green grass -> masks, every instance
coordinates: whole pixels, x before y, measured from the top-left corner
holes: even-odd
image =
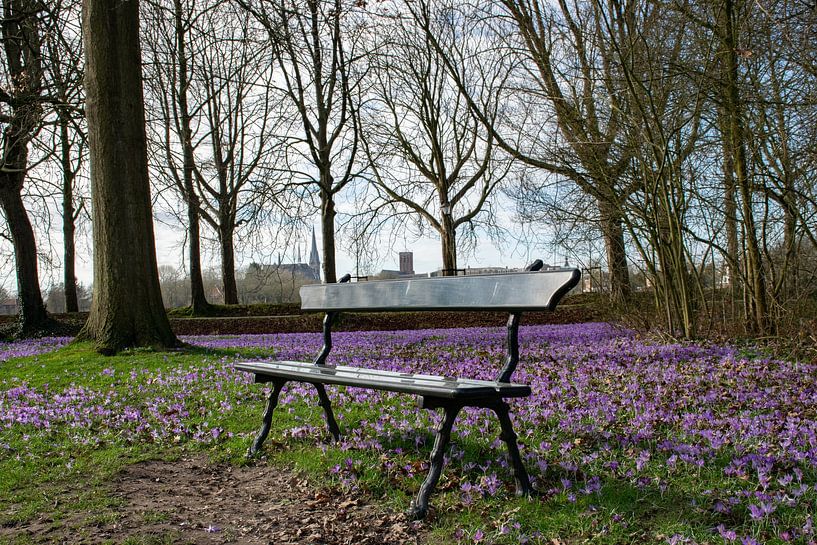
[[[7,525],[31,520],[44,513],[57,522],[68,512],[90,512],[103,513],[115,509],[117,503],[109,496],[107,485],[113,476],[126,465],[149,459],[174,459],[185,449],[202,447],[192,444],[161,444],[120,440],[113,434],[96,443],[82,446],[67,430],[57,429],[48,434],[40,434],[26,426],[17,425],[11,429],[0,430],[0,444],[5,444],[5,449],[0,450],[0,524]],[[194,349],[184,353],[157,353],[150,351],[130,351],[114,357],[106,357],[96,354],[88,344],[74,344],[49,354],[13,360],[0,364],[0,388],[10,388],[24,384],[39,391],[60,391],[73,385],[80,385],[89,390],[113,390],[117,396],[135,398],[134,393],[121,391],[127,384],[105,374],[102,370],[113,370],[114,375],[131,371],[160,372],[186,366],[197,366],[204,358],[214,359],[228,355],[218,351]],[[234,418],[225,418],[222,427],[249,432],[258,406],[238,406]],[[237,458],[244,447],[242,438],[221,442],[212,452],[213,456],[224,459]],[[242,355],[252,357],[258,354],[258,350],[246,350]],[[237,351],[228,351],[233,357]]]

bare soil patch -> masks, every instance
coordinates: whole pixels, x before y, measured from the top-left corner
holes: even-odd
[[[245,467],[209,463],[205,456],[197,455],[174,461],[149,461],[128,466],[110,483],[111,495],[121,500],[121,506],[108,516],[101,513],[78,513],[59,522],[41,520],[12,528],[0,528],[0,539],[25,537],[37,543],[155,543],[204,544],[346,545],[419,544],[425,542],[423,525],[409,522],[401,513],[387,512],[360,496],[351,496],[332,490],[319,490],[296,474],[261,462]]]

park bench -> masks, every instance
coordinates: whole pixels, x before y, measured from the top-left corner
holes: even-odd
[[[427,515],[429,498],[441,474],[445,451],[455,419],[463,407],[489,408],[497,414],[501,429],[501,437],[508,449],[518,495],[529,495],[531,490],[527,473],[521,460],[506,398],[526,397],[531,394],[530,386],[512,382],[512,375],[519,361],[518,338],[519,319],[523,311],[552,311],[564,295],[579,282],[580,270],[568,268],[541,271],[542,261],[536,260],[525,272],[493,275],[461,276],[350,283],[348,274],[337,284],[304,285],[300,291],[303,310],[327,312],[323,324],[323,347],[314,362],[279,361],[267,362],[244,362],[235,364],[236,369],[254,373],[256,383],[272,383],[273,387],[263,417],[262,427],[249,449],[249,457],[257,454],[269,432],[273,413],[283,386],[290,381],[310,383],[314,386],[325,414],[329,434],[337,441],[341,435],[324,384],[402,392],[419,396],[420,408],[444,410],[444,416],[435,437],[429,472],[407,514],[416,521]],[[494,381],[403,373],[374,369],[330,365],[326,362],[332,348],[331,329],[338,312],[365,312],[436,311],[506,311],[510,313],[507,325],[507,353],[501,370]]]

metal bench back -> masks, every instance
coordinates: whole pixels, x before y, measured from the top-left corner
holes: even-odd
[[[581,275],[579,269],[565,269],[492,275],[443,277],[349,283],[307,285],[300,289],[302,310],[335,312],[340,311],[413,311],[430,310],[451,311],[492,310],[514,312],[548,310],[554,310],[560,299],[578,283]]]

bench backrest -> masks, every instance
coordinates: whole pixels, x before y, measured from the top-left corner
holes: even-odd
[[[342,311],[456,311],[491,310],[514,312],[545,310],[553,310],[563,296],[578,284],[581,275],[579,269],[566,268],[555,270],[472,276],[459,276],[347,283],[306,285],[300,289],[302,310],[335,312]]]
[[[336,284],[307,285],[301,288],[302,310],[326,311],[323,326],[324,345],[314,364],[324,366],[332,347],[331,329],[335,316],[342,311],[380,311],[455,310],[459,311],[490,310],[509,312],[506,355],[503,366],[497,378],[498,382],[509,383],[519,360],[518,339],[519,318],[524,311],[553,310],[563,296],[579,283],[581,274],[578,269],[570,268],[542,271],[542,260],[536,260],[528,266],[525,272],[497,275],[420,278],[401,280],[348,283],[350,276],[346,275]]]

